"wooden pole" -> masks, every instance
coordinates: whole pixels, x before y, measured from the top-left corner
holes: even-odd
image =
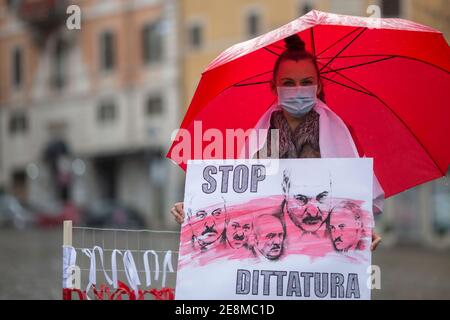
[[[68,246],[72,246],[72,221],[70,220],[65,220],[63,226],[63,245]]]
[[[72,221],[70,220],[65,220],[63,223],[63,246],[72,246]],[[69,289],[63,288],[62,291],[62,296],[63,300],[72,300],[71,297],[71,292]]]

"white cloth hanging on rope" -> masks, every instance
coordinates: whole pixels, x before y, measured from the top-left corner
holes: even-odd
[[[69,277],[71,276],[72,272],[71,268],[75,266],[76,266],[76,261],[77,253],[74,247],[72,246],[64,245],[63,248],[63,280],[62,287],[65,288],[72,288],[72,284],[68,283]],[[71,282],[72,278],[70,281]]]

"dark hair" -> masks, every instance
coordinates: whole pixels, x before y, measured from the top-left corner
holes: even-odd
[[[320,84],[321,80],[317,63],[316,57],[305,49],[305,43],[296,33],[284,39],[286,49],[278,58],[275,63],[273,71],[273,82],[275,82],[276,76],[278,72],[281,62],[287,60],[299,61],[302,60],[310,60],[314,65],[317,72],[317,77]],[[325,102],[325,96],[323,88],[323,85],[321,85],[321,91],[318,98]]]

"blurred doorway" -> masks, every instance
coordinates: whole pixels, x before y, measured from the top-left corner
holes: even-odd
[[[12,193],[21,201],[26,201],[27,199],[28,194],[27,185],[27,178],[25,170],[15,170],[12,174]]]
[[[94,167],[97,174],[98,180],[99,194],[102,199],[107,199],[116,200],[118,196],[117,191],[117,183],[118,163],[119,159],[116,157],[103,157],[99,158],[94,158]]]

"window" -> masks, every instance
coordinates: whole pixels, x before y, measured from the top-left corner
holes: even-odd
[[[28,120],[24,112],[17,112],[12,114],[9,123],[9,131],[11,135],[22,134],[26,133],[26,132],[28,128]]]
[[[17,88],[21,86],[23,81],[23,52],[21,48],[16,48],[13,50],[12,57],[13,62],[12,65],[12,69],[13,67],[12,74],[12,84]]]
[[[17,0],[8,0],[6,1],[6,5],[8,9],[9,10],[13,10],[17,8]]]
[[[163,111],[163,101],[161,96],[159,95],[155,96],[151,96],[147,99],[146,110],[147,115],[152,115],[161,114]]]
[[[313,10],[313,5],[312,7],[311,3],[307,2],[308,3],[305,3],[300,6],[299,15],[300,16],[302,16],[306,14],[312,10]]]
[[[365,12],[367,7],[364,3],[364,1],[358,0],[344,0],[346,1],[338,0],[330,0],[330,12],[332,12],[338,14],[350,15],[359,16],[366,13]]]
[[[65,84],[66,80],[66,61],[67,47],[66,42],[62,39],[58,39],[55,46],[53,64],[54,62],[51,78],[51,84],[53,88],[59,89],[63,88]]]
[[[144,62],[147,63],[159,62],[162,60],[163,52],[162,22],[158,21],[151,24],[145,25],[142,31],[143,58]]]
[[[260,17],[257,13],[253,12],[247,16],[247,34],[250,38],[258,36],[261,32],[260,23]]]
[[[25,201],[27,198],[27,175],[25,170],[21,169],[17,169],[12,172],[11,177],[12,182],[11,189],[13,195],[20,201]]]
[[[98,116],[98,121],[103,123],[110,122],[114,121],[116,118],[116,108],[115,104],[111,101],[106,101],[101,103],[98,109],[98,113],[97,118]]]
[[[109,31],[102,33],[100,37],[100,57],[101,69],[106,71],[111,70],[114,68],[115,64],[115,50],[114,52],[115,46],[115,38],[113,33]]]
[[[194,24],[189,27],[189,43],[191,47],[196,49],[201,47],[203,44],[203,30],[201,25],[199,24]]]
[[[387,18],[392,17],[399,17],[400,15],[400,1],[398,0],[383,0],[381,4],[381,12],[382,16]]]

